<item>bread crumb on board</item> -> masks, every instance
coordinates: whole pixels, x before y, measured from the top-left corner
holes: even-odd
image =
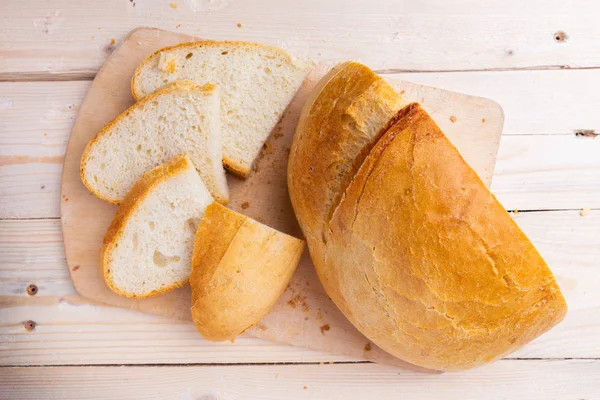
[[[583,216],[581,217],[588,215],[590,212],[590,208],[584,208],[580,210],[580,216]]]
[[[457,120],[456,116],[452,115],[453,116],[449,116],[451,117],[449,118],[452,123],[455,123]]]
[[[322,335],[325,335],[325,331],[326,332],[330,330],[330,325],[328,324],[326,324],[322,326],[321,325],[320,330]]]
[[[367,343],[364,347],[364,351],[367,352],[371,351],[371,343]]]

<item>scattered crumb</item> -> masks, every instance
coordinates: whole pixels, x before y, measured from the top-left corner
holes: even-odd
[[[44,136],[47,136],[47,134],[48,133],[44,132]]]
[[[486,123],[486,119],[484,118],[482,118],[482,123]]]
[[[241,206],[242,209],[246,209],[249,208],[250,205],[248,201],[246,201],[242,203]]]
[[[176,27],[176,29],[179,29],[181,26],[181,24],[178,24]]]
[[[283,136],[283,133],[281,131],[281,127],[279,127],[275,133],[274,132],[273,136],[275,139],[279,138]]]
[[[514,209],[513,212],[514,215],[518,215],[519,214],[519,210],[518,209]]]
[[[334,364],[334,361],[329,361],[328,364]]]
[[[170,4],[171,8],[176,9],[179,7],[177,3],[172,3]]]
[[[275,379],[278,379],[280,375],[281,374],[277,373],[275,375]]]
[[[594,131],[596,130],[590,129],[585,129],[581,130],[577,130],[575,131],[575,135],[579,137],[590,137],[594,138],[599,135],[599,134]]]
[[[264,331],[268,330],[268,327],[261,323],[258,323],[260,324],[256,324],[258,325],[256,326],[259,330]]]
[[[290,300],[286,303],[292,307],[292,308],[296,308],[296,304],[293,299]]]
[[[322,335],[325,335],[325,332],[330,330],[330,325],[328,324],[321,326],[320,329]]]
[[[305,312],[305,313],[310,311],[310,307],[305,303],[302,303],[302,311]]]
[[[296,295],[295,297],[288,301],[288,304],[293,308],[300,306],[302,307],[303,312],[307,312],[310,311],[310,307],[307,305],[306,300],[307,296]]]
[[[449,117],[451,118],[449,118],[452,123],[455,123],[457,119],[453,114],[452,116]]]
[[[137,44],[139,47],[141,44],[141,42],[138,41]]]
[[[290,148],[286,148],[285,151],[286,155],[290,156],[289,155],[291,150]]]
[[[306,281],[308,282],[305,282],[306,287],[307,286],[310,286],[310,282]]]
[[[95,41],[96,40],[96,36],[92,36],[92,41]]]
[[[72,271],[77,271],[80,267],[80,265],[75,265],[72,269]]]
[[[309,320],[309,317],[305,317],[304,320],[307,321]]]
[[[372,344],[368,343],[364,346],[364,351],[367,352],[371,351],[371,345]]]
[[[235,338],[234,338],[229,341],[233,344],[235,343]]]
[[[400,93],[400,95],[404,95],[406,92],[406,90],[402,90]]]
[[[583,216],[581,217],[588,215],[590,213],[590,209],[588,208],[582,208],[580,212],[580,216]]]
[[[266,142],[264,145],[264,147],[267,155],[268,154],[272,154],[274,151],[273,145],[269,142]]]
[[[307,386],[304,386],[303,389],[306,390],[307,390]]]
[[[43,189],[41,190],[45,189],[45,185],[41,185],[40,189]]]
[[[242,27],[242,24],[241,23],[237,23],[237,27],[240,28]]]
[[[111,38],[110,43],[112,45],[114,45],[116,42],[114,38]]]
[[[326,363],[323,362],[320,362],[319,365],[322,366]]]
[[[321,322],[322,320],[322,315],[320,309],[319,309],[316,316],[317,321]]]

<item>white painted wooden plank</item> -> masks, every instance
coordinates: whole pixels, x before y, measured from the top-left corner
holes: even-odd
[[[505,115],[504,135],[537,134],[573,134],[575,130],[594,129],[600,133],[600,115],[597,111],[600,100],[600,91],[591,89],[600,85],[600,69],[583,70],[523,71],[495,71],[431,73],[404,73],[390,75],[413,82],[493,99],[503,107]]]
[[[89,85],[86,81],[76,82],[34,82],[0,83],[0,203],[0,218],[59,217],[60,174],[62,158],[76,111]],[[496,98],[501,96],[506,112],[506,134],[531,133],[567,133],[579,128],[593,129],[600,126],[600,115],[595,109],[600,100],[596,91],[585,89],[600,79],[600,70],[581,70],[577,71],[541,71],[474,73],[398,74],[404,78],[424,83]],[[560,138],[503,138],[493,188],[507,208],[527,209],[597,207],[600,201],[598,194],[600,181],[598,139],[577,139],[566,135]],[[518,90],[503,90],[507,87],[521,88]]]
[[[154,0],[133,1],[109,0],[82,5],[79,0],[64,0],[58,3],[41,0],[25,0],[17,2],[3,2],[0,35],[0,75],[6,77],[17,77],[25,74],[43,76],[65,73],[93,76],[112,49],[111,39],[120,40],[132,29],[141,26],[151,26],[198,35],[212,39],[247,40],[269,43],[285,47],[300,57],[312,57],[317,60],[353,59],[365,62],[375,68],[397,68],[413,70],[456,70],[490,68],[561,67],[600,66],[600,26],[596,23],[600,6],[597,2],[586,0],[528,0],[491,0],[486,2],[431,0],[427,2],[374,0],[319,1],[267,0],[256,2],[225,0],[183,0],[173,9],[168,1]],[[565,31],[569,39],[559,43],[554,39],[557,31]]]
[[[394,398],[428,400],[515,399],[548,400],[597,399],[600,392],[600,360],[537,360],[533,361],[503,360],[489,366],[466,372],[437,375],[404,371],[397,368],[373,364],[222,366],[138,367],[66,367],[6,368],[0,376],[0,388],[4,393],[4,398],[19,400],[47,398],[78,399],[84,394],[86,398],[117,399],[237,400],[250,399],[363,399],[367,398],[388,399]]]
[[[346,358],[303,350],[244,337],[237,339],[234,345],[208,343],[200,338],[192,324],[100,305],[90,305],[76,295],[71,284],[62,249],[59,223],[51,220],[0,221],[0,322],[0,333],[3,344],[0,348],[0,364],[9,365],[54,364],[167,363],[230,363],[251,362],[348,360]],[[569,304],[569,312],[564,322],[510,357],[545,358],[600,358],[600,279],[597,261],[600,257],[600,211],[594,210],[584,217],[575,211],[519,213],[513,217],[538,248],[553,270]],[[38,295],[31,297],[24,290],[31,282],[39,287]],[[35,331],[27,333],[21,322],[31,320],[38,324]]]
[[[507,209],[532,210],[590,208],[600,208],[600,139],[577,138],[573,135],[517,135],[502,137],[492,185],[492,191]],[[0,167],[0,218],[33,218],[56,217],[60,216],[59,203],[70,199],[59,197],[62,165],[46,162],[43,157],[34,162],[27,162],[27,157],[36,158],[25,154],[22,160],[15,164],[9,164],[15,157],[0,156],[0,162],[5,162]]]
[[[22,218],[34,215],[41,217],[58,216],[57,200],[60,196],[60,178],[66,146],[78,108],[90,84],[89,80],[76,82],[36,82],[0,83],[0,218]]]

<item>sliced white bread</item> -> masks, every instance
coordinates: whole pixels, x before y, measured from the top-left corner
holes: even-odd
[[[185,156],[178,156],[172,160],[144,174],[123,200],[112,223],[106,233],[100,255],[100,269],[105,281],[114,292],[127,297],[136,298],[147,298],[180,287],[188,282],[191,269],[191,260],[195,235],[198,224],[206,208],[213,200],[189,158]]]
[[[187,81],[181,81],[167,85],[126,110],[113,121],[106,125],[88,145],[82,157],[81,166],[81,178],[86,187],[99,198],[118,205],[142,174],[178,155],[188,154],[209,190],[218,202],[228,203],[228,191],[225,173],[222,164],[222,153],[219,88],[211,84],[201,85]]]
[[[187,79],[202,83],[213,83],[221,88],[221,103],[223,150],[223,161],[227,169],[243,177],[248,175],[255,159],[289,103],[299,88],[308,71],[309,64],[293,60],[289,54],[280,48],[253,43],[204,41],[183,44],[159,50],[145,59],[138,67],[132,79],[132,94],[137,99],[143,98],[167,83],[183,79]]]
[[[259,322],[273,307],[290,281],[297,267],[305,245],[304,241],[275,230],[256,221],[228,209],[216,202],[208,206],[196,233],[190,280],[192,292],[192,317],[199,332],[207,339],[213,341],[231,340]]]

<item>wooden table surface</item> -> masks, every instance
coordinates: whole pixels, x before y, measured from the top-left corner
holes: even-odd
[[[0,365],[0,399],[140,398],[147,399],[352,399],[396,397],[422,399],[600,399],[600,138],[594,138],[593,129],[600,131],[600,5],[597,0],[409,0],[245,0],[88,0],[0,0]],[[550,264],[569,303],[569,314],[561,325],[504,360],[469,372],[427,375],[243,337],[232,343],[210,343],[201,339],[191,324],[86,302],[75,293],[67,271],[60,226],[60,180],[65,148],[77,110],[99,67],[127,32],[138,26],[151,26],[214,39],[249,40],[274,44],[316,61],[352,59],[366,63],[380,73],[415,82],[492,98],[503,106],[507,117],[491,189],[520,225]]]

